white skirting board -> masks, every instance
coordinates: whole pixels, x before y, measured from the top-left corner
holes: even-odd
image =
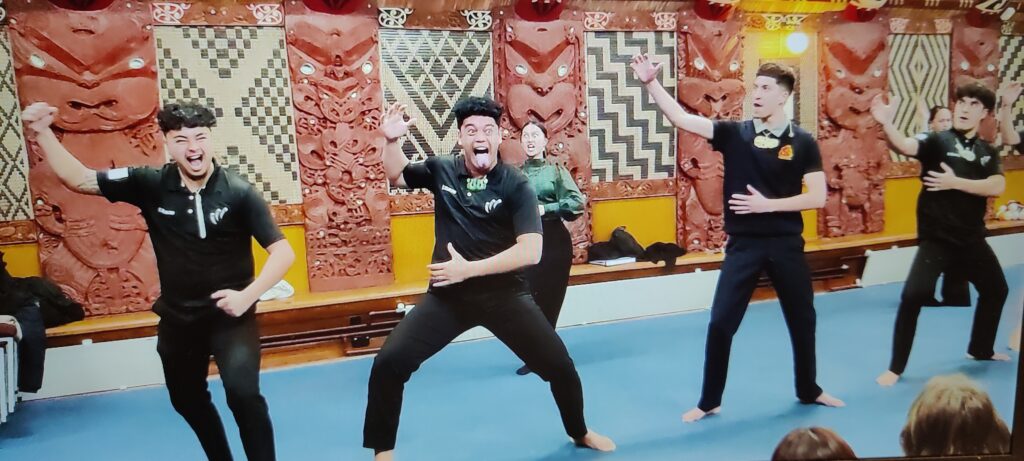
[[[863,286],[871,286],[905,281],[917,250],[917,246],[877,251],[869,251],[867,262],[861,282]],[[987,238],[989,242],[1003,267],[1024,264],[1024,234],[1017,233]]]
[[[36,394],[23,394],[24,400],[30,400],[123,389],[134,387],[164,383],[161,364],[156,349],[156,337],[150,337],[54,348],[47,349],[45,362],[43,386]]]
[[[710,307],[719,271],[700,272],[573,286],[569,287],[558,327],[564,327],[699,310]],[[27,400],[115,390],[139,386],[163,384],[164,380],[159,359],[155,349],[156,337],[54,348],[47,351],[44,385],[39,393],[23,395]],[[917,247],[870,252],[862,281],[863,287],[904,281]],[[1004,267],[1024,263],[1024,233],[989,238],[990,243]],[[491,337],[490,332],[482,328],[475,328],[458,337],[456,342]]]

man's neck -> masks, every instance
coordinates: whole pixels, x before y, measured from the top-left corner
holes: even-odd
[[[978,127],[976,126],[968,130],[953,129],[958,133],[962,135],[965,138],[969,140],[974,139],[977,135],[978,131]]]
[[[181,176],[182,183],[189,191],[194,193],[200,190],[205,186],[212,174],[214,168],[211,166],[206,174],[202,178],[194,179],[190,177],[179,168],[179,172]]]
[[[778,111],[767,116],[769,117],[759,118],[760,122],[768,129],[774,131],[783,128],[787,122],[786,116],[784,111]]]

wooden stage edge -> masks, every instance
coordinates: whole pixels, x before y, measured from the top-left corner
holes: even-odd
[[[425,291],[426,285],[423,281],[347,291],[302,294],[290,299],[260,303],[257,308],[264,354],[263,368],[272,368],[370,354],[377,351],[385,338],[404,315],[395,310],[401,304],[415,304]],[[916,245],[916,236],[912,234],[870,235],[818,240],[807,244],[806,250],[816,293],[855,288],[863,273],[867,258],[865,252]],[[71,346],[88,342],[103,342],[154,336],[158,317],[149,311],[85,320],[47,330],[49,347]],[[570,281],[571,286],[720,269],[723,258],[722,253],[702,253],[681,256],[674,267],[642,262],[609,267],[585,264],[573,266]],[[989,225],[990,237],[1024,232],[1024,222],[994,222]],[[773,299],[775,295],[766,278],[762,277],[753,300]]]

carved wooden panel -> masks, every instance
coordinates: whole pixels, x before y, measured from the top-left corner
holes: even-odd
[[[38,238],[37,234],[38,230],[33,220],[20,220],[18,221],[12,221],[0,222],[0,245],[36,242]]]
[[[712,119],[741,119],[745,94],[742,62],[744,39],[741,33],[744,22],[741,14],[734,14],[725,22],[701,19],[690,11],[684,11],[679,14],[678,33],[678,93],[680,101],[686,110]],[[724,167],[721,153],[713,150],[706,139],[686,132],[680,132],[678,140],[677,163],[677,243],[691,252],[721,249],[725,242],[723,189]]]
[[[393,270],[389,212],[390,202],[382,160],[383,139],[377,130],[383,103],[380,76],[376,18],[364,15],[335,15],[309,10],[303,3],[287,2],[286,7],[286,38],[291,79],[305,219],[308,271],[311,291],[338,290],[387,284],[393,281]]]
[[[22,105],[41,100],[61,109],[54,126],[64,145],[89,168],[102,169],[127,165],[159,165],[164,163],[163,138],[154,120],[159,101],[153,39],[148,12],[139,3],[121,2],[97,11],[76,11],[60,9],[47,2],[21,1],[8,3],[12,10],[11,33],[16,78]],[[63,186],[34,144],[30,143],[30,182],[36,222],[39,227],[40,258],[43,272],[85,307],[88,316],[149,309],[159,292],[154,254],[139,209],[125,203],[111,204],[102,197],[78,194]]]
[[[999,81],[1001,51],[1000,46],[1000,31],[998,23],[986,28],[972,27],[963,15],[954,19],[952,46],[950,65],[950,101],[955,104],[955,91],[958,86],[972,82],[978,82],[995,92],[998,87]],[[979,133],[980,138],[990,141],[995,140],[998,128],[994,115],[989,115],[982,123]]]
[[[582,22],[562,20],[542,23],[533,23],[515,19],[498,19],[495,24],[494,46],[495,78],[495,93],[506,109],[501,121],[504,141],[500,147],[500,154],[505,163],[520,164],[527,158],[519,139],[522,127],[531,119],[543,121],[549,133],[547,161],[566,165],[582,192],[588,192],[591,181],[591,154],[587,126],[585,55]],[[573,240],[575,262],[583,262],[592,237],[590,202],[582,217],[568,224]]]
[[[154,24],[165,25],[214,25],[229,26],[234,25],[279,26],[283,25],[284,12],[281,0],[240,0],[230,1],[208,0],[189,0],[185,1],[152,1],[149,5],[151,17]]]
[[[674,179],[649,179],[647,180],[623,180],[603,182],[594,182],[591,186],[588,198],[593,201],[610,200],[629,198],[638,198],[662,196],[674,196],[676,192],[676,183]]]
[[[870,103],[874,96],[887,93],[888,71],[888,19],[881,14],[871,21],[859,23],[850,22],[835,14],[828,14],[822,19],[819,88],[821,114],[818,134],[824,170],[828,180],[828,196],[825,208],[819,211],[818,235],[830,237],[880,232],[884,225],[884,175],[889,159],[889,151],[879,126],[870,113]]]

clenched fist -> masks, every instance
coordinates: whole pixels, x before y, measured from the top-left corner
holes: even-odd
[[[27,124],[29,128],[33,133],[37,134],[49,129],[58,111],[57,108],[50,105],[44,102],[36,102],[25,108],[21,115],[23,122]]]

